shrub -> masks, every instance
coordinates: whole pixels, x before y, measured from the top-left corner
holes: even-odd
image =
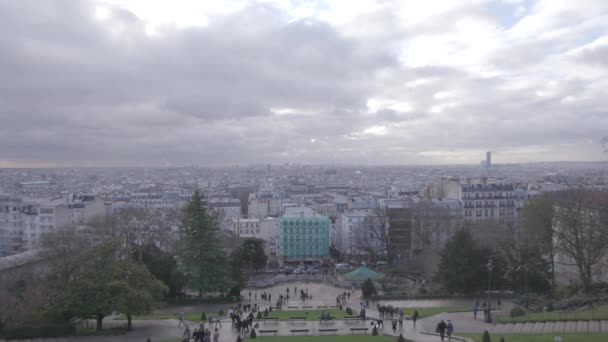
[[[372,332],[372,336],[378,336],[378,331],[376,326],[374,326]]]
[[[226,314],[225,313],[223,309],[220,309],[218,312],[219,316],[222,317]]]
[[[148,337],[146,341],[147,342],[151,342],[151,339]]]
[[[241,336],[239,335],[236,340],[236,342],[243,342]]]
[[[261,319],[262,318],[262,314],[259,310],[257,313],[256,319]]]
[[[349,307],[347,307],[345,311],[347,315],[353,315],[353,312],[351,308]]]
[[[270,310],[266,309],[264,311],[264,317],[267,317],[269,315],[269,311]]]
[[[269,307],[269,312],[272,312],[272,307]]]
[[[487,330],[485,330],[482,336],[482,342],[491,342],[491,339],[489,334]]]
[[[250,334],[250,338],[253,339],[255,339],[257,336],[255,330],[256,329],[252,329]]]
[[[406,342],[405,339],[402,334],[400,334],[397,339],[397,342]]]
[[[201,317],[201,321],[206,321],[207,319],[205,312],[202,312]]]
[[[41,337],[58,337],[74,335],[76,331],[75,326],[70,324],[46,324],[48,325],[34,326],[25,326],[5,328],[0,332],[0,336],[7,339],[27,339]]]
[[[500,342],[505,342],[505,341],[504,337],[501,337]]]
[[[526,315],[526,311],[520,307],[516,306],[510,310],[510,317],[517,317]]]

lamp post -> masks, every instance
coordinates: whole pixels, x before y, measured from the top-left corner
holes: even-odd
[[[486,320],[489,324],[490,323],[492,322],[491,313],[491,300],[490,296],[491,286],[491,274],[494,266],[492,261],[491,258],[486,266],[488,270],[488,289],[487,296],[488,304],[487,309],[488,311],[486,316]]]

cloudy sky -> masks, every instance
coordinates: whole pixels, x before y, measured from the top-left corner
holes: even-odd
[[[606,160],[599,141],[608,133],[608,0],[411,0],[280,0],[258,1],[230,0],[0,0],[0,167],[29,166],[221,165],[288,162],[315,163],[397,164],[479,163],[487,149],[493,151],[496,163],[563,160]]]

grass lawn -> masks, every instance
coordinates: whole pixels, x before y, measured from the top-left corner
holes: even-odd
[[[179,313],[175,313],[173,314],[151,314],[136,316],[131,317],[134,320],[141,320],[164,319],[179,319]],[[184,313],[184,319],[190,321],[198,322],[201,320],[201,316],[202,312],[194,313]],[[122,315],[117,320],[126,320],[126,316]],[[214,320],[217,314],[213,312]],[[209,317],[208,314],[206,314],[207,321]]]
[[[599,342],[608,341],[608,333],[586,333],[582,334],[580,333],[572,334],[565,333],[563,334],[557,333],[555,334],[491,334],[490,336],[492,341],[499,342],[501,337],[504,337],[505,342],[554,342],[555,336],[561,336],[563,342]],[[455,334],[458,336],[473,338],[476,342],[482,342],[482,334],[466,334]]]
[[[309,320],[319,320],[320,314],[322,312],[328,312],[336,319],[343,319],[347,312],[337,309],[332,309],[330,310],[290,310],[278,311],[274,310],[266,317],[274,318],[278,318],[281,320],[287,320],[291,317],[308,317]]]
[[[532,321],[553,321],[576,320],[606,319],[608,319],[608,305],[602,305],[591,308],[584,308],[573,310],[562,311],[540,312],[528,313],[527,315],[515,317],[499,317],[498,322],[502,323]]]
[[[283,341],[292,342],[395,342],[397,337],[381,336],[359,335],[345,335],[343,336],[266,336],[262,337],[258,336],[255,340],[257,342],[279,342]],[[164,340],[163,342],[182,342],[178,339]]]
[[[436,315],[445,312],[449,313],[458,312],[462,312],[473,311],[469,308],[455,307],[435,307],[431,308],[402,308],[406,316],[411,317],[416,309],[417,310],[420,318],[424,318]]]

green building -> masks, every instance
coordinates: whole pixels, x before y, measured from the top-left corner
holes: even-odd
[[[280,254],[285,262],[314,262],[324,258],[329,257],[330,235],[330,222],[329,218],[313,212],[312,209],[305,207],[294,207],[290,208],[286,208],[284,214],[280,219],[280,231],[279,235],[280,247]]]

